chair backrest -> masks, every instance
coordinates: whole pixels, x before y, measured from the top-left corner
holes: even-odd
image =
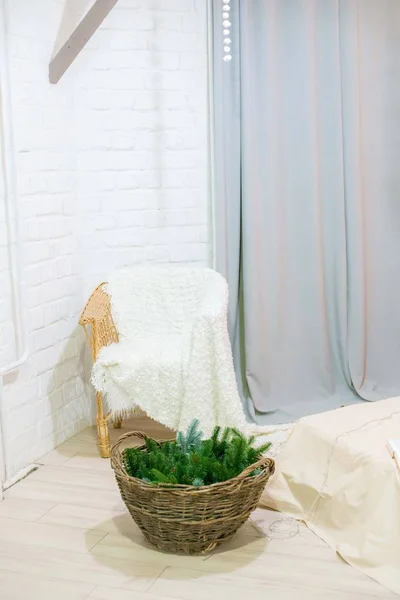
[[[177,267],[165,266],[135,267],[118,271],[111,275],[109,279],[107,289],[112,299],[112,309],[113,319],[122,340],[125,336],[130,339],[147,337],[152,334],[161,335],[179,334],[184,330],[186,325],[192,322],[203,300],[211,281],[215,278],[221,278],[218,274],[209,269]]]

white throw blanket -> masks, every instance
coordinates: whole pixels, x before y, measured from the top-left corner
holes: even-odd
[[[194,418],[198,418],[203,432],[208,435],[215,425],[237,427],[245,431],[247,426],[237,388],[227,327],[228,288],[224,278],[212,270],[165,266],[161,267],[139,267],[118,271],[109,278],[107,290],[111,298],[112,315],[121,341],[102,349],[93,368],[92,381],[96,390],[104,393],[111,413],[117,417],[128,413],[138,405],[148,416],[174,430],[185,430]]]

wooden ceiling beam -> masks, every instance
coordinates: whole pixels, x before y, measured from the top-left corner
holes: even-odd
[[[51,60],[49,67],[49,81],[53,84],[57,83],[70,66],[116,4],[119,0],[95,0],[94,4],[85,15],[66,40],[57,51]]]

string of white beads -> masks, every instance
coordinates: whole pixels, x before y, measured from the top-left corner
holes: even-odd
[[[230,16],[231,6],[230,4],[231,0],[222,0],[223,2],[222,22],[223,28],[223,35],[224,37],[223,42],[223,46],[224,54],[223,59],[226,63],[232,60],[231,47],[232,41],[230,36],[231,34],[231,28],[232,24],[230,20]]]

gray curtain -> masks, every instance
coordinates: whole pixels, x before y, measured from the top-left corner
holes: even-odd
[[[213,75],[215,166],[215,245],[217,269],[227,277],[231,289],[230,326],[239,385],[249,414],[261,423],[290,421],[300,416],[363,400],[371,401],[400,394],[400,0],[231,0],[232,62],[223,62],[222,0],[213,0]]]

